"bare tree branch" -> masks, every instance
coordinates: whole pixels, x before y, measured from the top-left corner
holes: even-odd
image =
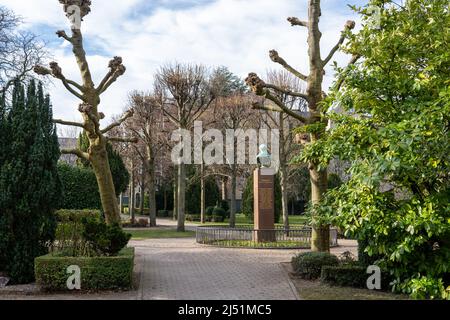
[[[117,142],[134,143],[138,143],[138,138],[134,137],[107,137],[107,140],[111,142]]]
[[[283,58],[279,56],[278,52],[275,50],[271,50],[269,54],[272,61],[281,65],[288,71],[290,72],[299,78],[304,81],[308,81],[308,77],[300,72],[298,71],[287,63]]]
[[[293,26],[297,26],[308,27],[308,23],[307,21],[303,21],[295,17],[290,17],[287,19],[291,24]]]
[[[85,129],[85,125],[82,123],[67,121],[62,120],[58,119],[54,119],[53,121],[56,125],[57,124],[68,126],[72,126],[79,127]]]
[[[62,70],[56,62],[51,62],[50,65],[50,69],[44,67],[39,65],[34,67],[34,72],[38,74],[43,76],[47,75],[51,75],[55,78],[60,79],[66,89],[80,100],[84,101],[82,94],[78,92],[73,88],[70,86],[72,85],[81,91],[83,91],[84,90],[82,86],[71,80],[67,80],[63,74],[62,75]]]
[[[355,25],[355,23],[356,22],[348,20],[345,26],[345,27],[344,31],[343,31],[337,44],[333,47],[328,55],[323,62],[323,66],[326,66],[330,61],[333,57],[335,53],[339,50],[342,45],[347,37],[346,32],[346,31],[354,29]]]
[[[89,160],[89,154],[81,151],[82,150],[76,149],[63,149],[62,151],[61,149],[61,154],[69,154],[78,156],[80,158],[84,159]]]
[[[100,94],[104,92],[121,76],[125,73],[126,69],[126,68],[122,63],[123,61],[121,57],[116,56],[109,62],[109,66],[110,70],[101,82],[97,89],[96,89],[99,94]]]
[[[104,134],[119,126],[123,123],[128,119],[134,116],[134,109],[130,109],[122,115],[122,117],[105,128],[106,129],[101,130],[101,133]]]

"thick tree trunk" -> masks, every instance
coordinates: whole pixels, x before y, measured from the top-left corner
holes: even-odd
[[[144,215],[144,211],[145,193],[145,174],[146,176],[145,170],[145,166],[143,163],[142,168],[141,174],[140,189],[140,198],[139,207],[140,215],[142,216]]]
[[[150,227],[155,227],[157,226],[156,215],[156,189],[155,182],[156,184],[155,173],[155,164],[151,146],[148,146],[147,148],[148,164],[147,162],[148,169],[147,167],[148,179],[148,184],[149,200],[150,212],[149,217],[150,215]]]
[[[91,148],[90,160],[97,180],[102,206],[105,216],[106,222],[109,224],[120,223],[121,221],[119,206],[117,202],[116,194],[108,159],[107,154],[106,147],[104,146],[96,146],[95,148]]]
[[[321,252],[330,252],[330,230],[329,225],[318,224],[314,222],[314,214],[313,216],[313,221],[311,241],[311,250]],[[327,190],[327,171],[318,171],[313,164],[310,168],[312,204],[318,204],[321,200],[324,194]]]
[[[178,165],[178,184],[177,201],[178,199],[177,208],[177,213],[178,217],[177,224],[177,231],[180,232],[184,232],[185,230],[185,201],[186,179],[186,170],[185,165],[186,164],[182,163]]]
[[[237,180],[237,176],[236,178],[237,173],[236,164],[232,164],[231,167],[232,171],[231,178],[231,187],[230,208],[230,219],[229,224],[231,228],[234,228],[236,224],[236,198]]]

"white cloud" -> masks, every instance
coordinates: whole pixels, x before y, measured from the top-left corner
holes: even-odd
[[[151,90],[153,76],[160,65],[174,61],[200,63],[210,66],[226,65],[237,74],[244,77],[252,70],[264,76],[267,69],[278,67],[268,58],[268,50],[275,49],[290,63],[305,73],[308,72],[306,34],[305,28],[292,28],[285,19],[290,16],[306,17],[306,1],[290,0],[217,0],[206,3],[198,1],[198,5],[182,9],[177,6],[171,8],[169,1],[154,2],[156,6],[146,14],[140,11],[144,4],[148,7],[148,0],[93,0],[92,13],[84,18],[83,29],[87,48],[96,48],[95,55],[88,55],[94,79],[98,83],[106,72],[109,59],[116,55],[122,56],[127,67],[127,73],[106,92],[102,99],[101,109],[108,117],[121,113],[126,105],[128,92],[132,90]],[[68,23],[57,0],[0,0],[1,4],[5,5],[25,17],[31,28],[44,24],[59,29],[68,28]],[[323,35],[323,57],[337,40],[346,20],[356,17],[349,10],[324,11],[324,18],[321,24]],[[50,89],[56,118],[75,119],[79,117],[76,106],[78,102],[65,91],[59,83],[55,83]],[[52,49],[52,53],[68,78],[79,80],[76,63],[66,45],[61,42],[60,46]],[[327,71],[326,86],[332,83],[332,69]],[[335,56],[339,62],[344,63],[349,59],[342,54]],[[345,4],[340,2],[333,5],[345,8]],[[176,1],[178,5],[188,2]],[[157,3],[165,5],[158,8]],[[53,37],[49,33],[46,37]]]

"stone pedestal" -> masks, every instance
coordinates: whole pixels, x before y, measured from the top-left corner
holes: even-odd
[[[270,168],[259,168],[254,171],[254,227],[255,231],[253,237],[255,242],[273,242],[276,240],[275,233],[275,224],[274,220],[275,200],[274,188],[275,176],[275,171]]]

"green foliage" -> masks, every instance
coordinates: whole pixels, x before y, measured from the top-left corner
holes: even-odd
[[[169,217],[169,211],[167,210],[158,210],[157,213],[157,217],[164,218],[165,218]]]
[[[320,278],[321,282],[333,285],[342,286],[354,287],[359,288],[368,288],[366,283],[369,276],[366,272],[366,267],[358,265],[345,265],[343,266],[323,266],[321,270],[321,274]]]
[[[246,217],[253,221],[254,207],[253,184],[253,174],[247,180],[243,193],[242,204],[242,211]],[[279,175],[275,175],[275,223],[278,223],[280,220],[282,210],[281,197],[281,191],[280,180]]]
[[[94,219],[83,219],[84,230],[82,235],[84,239],[93,249],[96,252],[100,255],[113,256],[117,255],[127,244],[131,237],[131,235],[124,232],[119,224],[108,225],[103,221],[98,221]]]
[[[294,257],[293,257],[291,262],[294,270],[297,275],[305,279],[316,279],[320,277],[322,268],[324,266],[336,266],[339,264],[339,260],[336,256],[329,253],[323,252],[308,252],[304,253],[301,253]]]
[[[447,0],[418,0],[406,1],[403,7],[396,6],[384,7],[381,13],[381,28],[375,29],[366,26],[357,34],[353,36],[346,50],[363,58],[348,70],[337,70],[348,78],[340,91],[329,95],[329,101],[338,105],[349,114],[329,114],[335,125],[321,141],[306,148],[302,156],[305,160],[313,158],[325,166],[331,158],[337,157],[350,163],[350,180],[339,188],[331,190],[317,210],[332,220],[346,230],[346,235],[367,240],[364,250],[367,255],[378,258],[380,266],[390,271],[395,279],[394,290],[405,293],[417,298],[449,298],[450,284],[448,280],[450,271],[450,178],[450,88],[450,53],[448,42],[450,29]],[[366,8],[361,8],[363,22],[370,18]],[[370,4],[379,5],[381,1],[370,1]],[[360,115],[354,118],[353,113]]]
[[[210,206],[206,208],[205,211],[205,215],[208,216],[212,216],[213,212],[215,207],[214,206]]]
[[[57,162],[60,155],[55,126],[52,121],[52,109],[49,96],[44,95],[42,84],[37,85],[32,80],[26,89],[19,82],[15,83],[11,101],[5,101],[4,97],[0,97],[0,132],[2,141],[0,148],[0,268],[7,272],[13,283],[27,283],[34,280],[34,258],[48,252],[48,247],[54,239],[56,226],[54,210],[58,203],[61,196],[61,185],[57,170]]]
[[[74,265],[80,266],[81,272],[81,288],[83,291],[88,290],[106,290],[131,289],[133,285],[134,248],[124,248],[117,256],[111,257],[72,257],[67,255],[62,252],[54,253],[44,256],[39,257],[35,259],[35,272],[37,284],[46,290],[55,291],[67,291],[67,267]]]
[[[55,240],[57,240],[52,247],[52,251],[61,251],[70,252],[70,256],[91,256],[95,254],[90,246],[83,237],[84,228],[83,219],[93,219],[99,221],[103,220],[102,213],[98,210],[58,210],[55,214],[57,222],[57,226]]]
[[[195,182],[190,184],[186,189],[186,194],[189,195],[186,202],[186,212],[189,214],[196,214],[200,213],[201,199],[201,185],[199,180]],[[209,177],[205,179],[205,195],[206,193],[205,201],[205,206],[215,206],[220,199],[220,191],[218,185],[213,177]]]
[[[115,189],[116,195],[117,196],[126,191],[128,187],[129,183],[130,176],[128,171],[126,167],[120,154],[113,149],[112,145],[108,143],[106,147],[108,155],[108,159]],[[80,133],[78,140],[78,146],[81,151],[87,152],[90,144],[86,131],[82,133]],[[77,163],[79,167],[91,168],[91,165],[89,161],[84,159],[78,159]]]
[[[62,183],[63,195],[60,208],[77,210],[90,209],[101,209],[102,207],[95,174],[91,168],[75,167],[60,162],[58,165],[58,172]]]
[[[223,218],[222,222],[223,221],[227,218],[227,214],[226,210],[223,209],[223,208],[215,206],[213,210],[212,215],[217,217],[218,216]]]

